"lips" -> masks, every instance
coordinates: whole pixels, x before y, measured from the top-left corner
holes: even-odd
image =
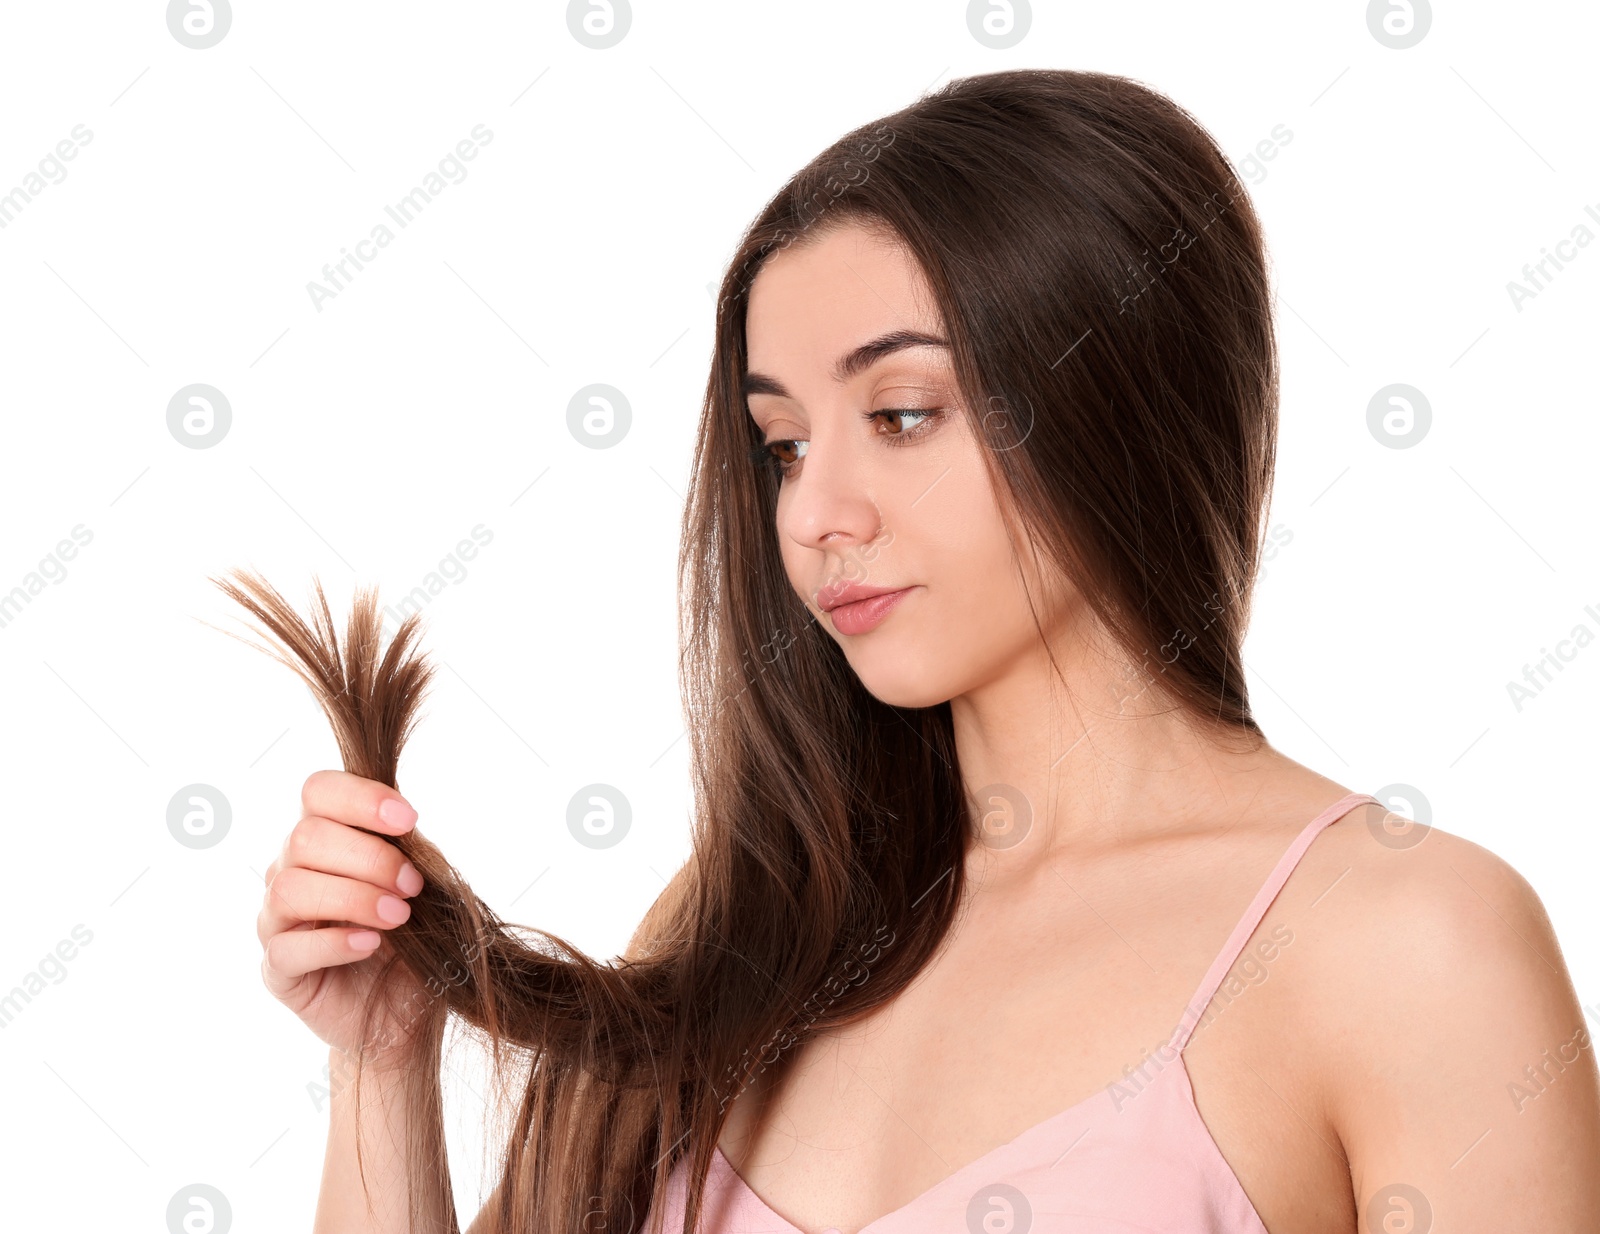
[[[871,586],[861,583],[835,583],[824,586],[817,594],[817,604],[824,612],[830,612],[839,607],[882,595],[886,595],[905,589],[894,587]]]
[[[866,633],[881,623],[898,604],[915,589],[915,585],[897,589],[852,585],[832,592],[819,598],[819,606],[824,608],[835,629],[842,635],[853,635]]]

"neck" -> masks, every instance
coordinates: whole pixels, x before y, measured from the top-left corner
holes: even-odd
[[[1132,842],[1238,812],[1260,790],[1263,771],[1293,764],[1251,733],[1200,724],[1116,651],[1104,651],[1080,637],[1058,641],[1053,667],[1042,642],[1025,661],[951,701],[954,735],[963,778],[979,825],[973,848],[987,850],[1010,873],[1070,851]]]

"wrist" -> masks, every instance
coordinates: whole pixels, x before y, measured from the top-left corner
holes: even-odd
[[[364,1085],[376,1082],[388,1087],[411,1071],[412,1063],[403,1051],[381,1052],[369,1050],[359,1059],[356,1051],[333,1045],[329,1051],[328,1067],[330,1076],[335,1082],[336,1092],[353,1083],[359,1070]]]

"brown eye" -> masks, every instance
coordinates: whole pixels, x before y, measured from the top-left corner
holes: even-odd
[[[869,413],[868,418],[886,425],[896,424],[879,434],[889,437],[909,437],[921,431],[928,422],[941,413],[935,409],[881,409]],[[909,417],[911,423],[905,423]]]
[[[759,467],[775,471],[781,478],[793,470],[803,456],[806,442],[793,439],[779,439],[754,446],[750,452],[750,459]]]

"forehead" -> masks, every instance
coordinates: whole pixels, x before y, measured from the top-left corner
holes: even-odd
[[[862,341],[900,328],[940,335],[942,323],[921,266],[901,240],[883,228],[852,222],[834,226],[817,235],[799,239],[767,260],[751,284],[746,319],[746,346],[749,368],[767,371],[825,366]]]

